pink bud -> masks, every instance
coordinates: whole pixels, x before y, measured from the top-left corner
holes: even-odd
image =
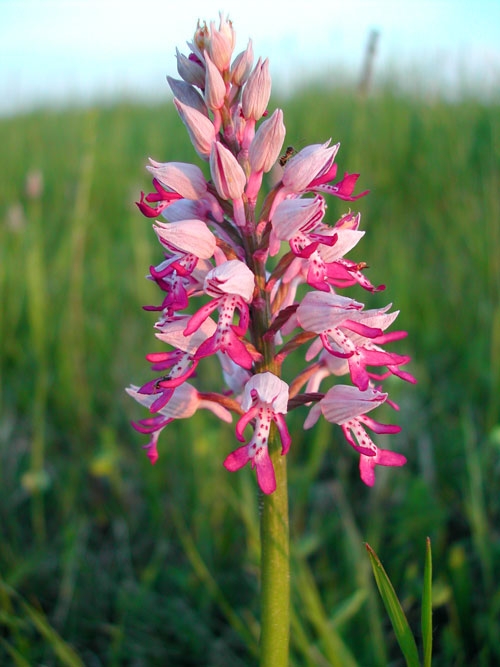
[[[246,183],[246,177],[243,170],[232,153],[219,142],[215,141],[212,145],[210,156],[210,168],[213,181],[220,196],[224,199],[241,199]]]
[[[167,80],[175,98],[176,98],[184,104],[194,108],[204,115],[208,117],[208,111],[203,98],[195,87],[182,80],[173,78],[167,75]]]
[[[224,104],[224,100],[226,92],[226,87],[224,81],[220,72],[208,55],[208,53],[205,53],[206,70],[205,87],[205,101],[208,108],[214,111],[220,109]]]
[[[231,69],[231,79],[233,84],[237,86],[242,86],[248,78],[253,64],[253,52],[252,41],[250,38],[247,48],[237,56],[233,62]]]
[[[179,74],[183,80],[190,84],[195,85],[200,88],[203,89],[205,81],[205,72],[203,66],[199,62],[180,53],[178,49],[176,49],[177,65],[177,69]]]
[[[207,49],[213,62],[221,72],[229,69],[230,62],[235,42],[235,35],[231,21],[226,20],[221,13],[220,18],[219,30],[215,29],[213,21],[210,24],[210,38],[207,45]]]
[[[245,118],[251,118],[255,120],[259,120],[265,112],[270,97],[271,89],[271,78],[269,72],[269,62],[267,58],[262,64],[260,57],[256,66],[250,75],[243,91],[242,102],[242,107]]]
[[[276,161],[280,153],[282,147],[286,132],[283,120],[283,113],[281,109],[276,109],[270,118],[262,122],[249,148],[249,159],[252,171],[256,172],[260,171],[269,172]]]
[[[184,104],[175,98],[174,103],[183,122],[188,130],[193,146],[202,159],[208,160],[209,158],[212,145],[215,141],[215,128],[211,121],[201,113],[195,109]]]

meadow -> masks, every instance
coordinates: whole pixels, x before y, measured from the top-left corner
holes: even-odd
[[[126,385],[151,379],[144,354],[159,349],[153,334],[154,313],[145,313],[140,306],[159,301],[156,287],[144,279],[150,265],[162,259],[150,224],[133,204],[151,182],[144,168],[148,155],[160,161],[198,161],[171,104],[146,107],[123,102],[114,106],[38,112],[0,119],[0,328],[2,341],[0,352],[0,665],[90,667],[173,665],[242,666],[256,664],[258,642],[259,503],[254,474],[248,469],[230,475],[221,463],[234,444],[234,426],[223,425],[208,413],[170,425],[161,438],[159,462],[153,468],[140,447],[145,441],[129,424],[145,415],[123,392]],[[500,665],[500,113],[500,103],[465,97],[458,102],[400,93],[391,85],[363,99],[350,89],[317,86],[271,104],[284,109],[288,146],[340,140],[339,171],[360,172],[359,188],[371,193],[354,203],[366,232],[353,257],[367,262],[370,281],[388,285],[383,293],[359,295],[369,308],[391,303],[402,311],[396,324],[410,335],[390,348],[411,354],[416,387],[395,381],[390,392],[402,410],[388,419],[403,426],[389,445],[409,458],[406,467],[378,470],[374,489],[359,481],[356,458],[345,445],[339,428],[324,422],[304,433],[302,408],[291,414],[292,447],[289,456],[292,550],[292,666],[386,667],[404,664],[375,586],[364,542],[378,551],[418,638],[425,540],[429,535],[433,549],[434,666]],[[329,201],[328,219],[333,221],[348,208],[341,202]]]

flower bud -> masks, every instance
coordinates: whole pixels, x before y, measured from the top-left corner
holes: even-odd
[[[270,97],[271,89],[271,78],[269,72],[269,62],[267,58],[262,64],[260,57],[256,66],[250,75],[243,91],[242,100],[242,108],[245,118],[251,118],[255,120],[259,120],[265,112]]]
[[[252,41],[250,38],[247,48],[237,56],[233,62],[231,69],[231,80],[234,85],[241,86],[246,82],[250,73],[253,63],[253,52]]]
[[[235,41],[235,35],[231,21],[226,20],[221,13],[220,18],[219,30],[216,29],[213,22],[210,23],[210,38],[206,47],[214,64],[221,72],[229,69],[230,63]]]
[[[177,68],[179,74],[183,80],[190,84],[195,85],[200,88],[203,89],[205,82],[205,72],[203,66],[196,60],[192,58],[189,58],[182,54],[176,48]]]
[[[195,109],[184,104],[177,99],[174,99],[174,103],[183,122],[187,129],[194,147],[196,151],[202,159],[208,160],[209,158],[212,145],[215,141],[215,131],[214,126],[208,118]]]
[[[246,177],[243,170],[232,153],[219,142],[213,142],[210,156],[210,168],[212,177],[218,193],[224,199],[231,199],[235,200],[241,198],[246,184]]]
[[[207,53],[205,53],[206,70],[205,85],[205,100],[207,107],[213,111],[220,109],[224,104],[224,100],[226,92],[226,86],[219,70],[212,61]]]
[[[202,96],[194,86],[182,80],[173,78],[167,75],[167,80],[175,98],[187,106],[189,106],[195,109],[204,115],[208,117],[208,110]]]
[[[283,121],[283,113],[281,109],[276,109],[272,116],[261,124],[249,148],[249,159],[252,171],[261,171],[268,172],[272,167],[276,161],[280,153],[283,143],[286,131]]]

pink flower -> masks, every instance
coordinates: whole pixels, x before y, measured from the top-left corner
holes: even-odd
[[[335,385],[325,395],[310,411],[304,425],[305,430],[311,428],[316,422],[321,412],[329,422],[340,425],[347,441],[361,455],[360,466],[360,475],[365,484],[372,486],[375,480],[374,470],[376,465],[394,466],[401,466],[406,463],[406,459],[403,455],[378,448],[362,426],[367,426],[377,434],[388,434],[400,432],[400,427],[393,425],[384,425],[366,416],[366,413],[377,407],[386,401],[388,395],[370,387],[366,391],[361,391],[356,387],[345,385]]]
[[[262,491],[267,494],[273,493],[276,487],[276,482],[274,470],[268,451],[268,439],[271,422],[276,422],[282,443],[282,456],[288,452],[291,440],[283,415],[287,413],[288,393],[288,385],[272,373],[265,372],[252,376],[245,386],[242,408],[247,412],[240,419],[236,426],[236,434],[241,443],[245,440],[243,433],[245,428],[251,421],[255,420],[254,431],[251,440],[245,445],[232,452],[224,461],[224,466],[231,471],[235,471],[241,468],[250,461],[252,468],[256,468],[257,480]]]
[[[194,200],[201,198],[207,193],[207,184],[204,175],[200,168],[195,165],[187,163],[175,162],[160,163],[150,158],[149,160],[150,164],[146,168],[160,183],[164,187],[177,193],[183,198]]]
[[[160,340],[174,347],[173,351],[165,352],[150,353],[145,357],[152,365],[152,371],[163,371],[170,369],[168,373],[145,384],[138,391],[142,394],[155,395],[155,401],[150,406],[150,411],[155,412],[164,407],[169,401],[173,394],[172,389],[179,386],[192,375],[196,369],[198,362],[195,358],[195,353],[202,343],[214,333],[216,326],[212,319],[207,319],[191,336],[184,336],[183,332],[190,316],[178,316],[169,322],[156,325],[160,332],[155,335]]]
[[[309,292],[297,309],[297,318],[301,326],[307,331],[318,333],[323,347],[332,355],[347,360],[352,381],[362,391],[369,387],[370,378],[379,380],[393,374],[411,382],[416,381],[410,374],[400,370],[399,367],[409,362],[411,357],[386,352],[378,345],[407,336],[404,331],[383,335],[383,330],[392,323],[399,313],[386,314],[387,308],[362,312],[362,304],[352,301],[348,305],[344,297],[322,292]],[[375,375],[367,370],[366,366],[387,366],[388,372],[384,376]]]
[[[380,433],[396,432],[398,427],[379,424],[365,414],[385,401],[394,406],[375,384],[393,374],[412,383],[416,380],[402,368],[411,358],[384,351],[383,346],[406,335],[406,331],[385,332],[399,314],[386,308],[368,310],[359,302],[335,291],[358,284],[371,293],[384,287],[372,285],[363,273],[368,264],[345,258],[362,237],[359,214],[347,212],[333,224],[326,221],[326,193],[348,202],[367,193],[353,194],[359,174],[346,174],[338,179],[336,159],[339,143],[313,144],[297,152],[287,148],[280,179],[269,188],[262,188],[264,174],[270,172],[282,152],[285,133],[281,108],[264,120],[272,89],[268,60],[259,59],[254,67],[252,42],[232,61],[236,37],[231,22],[221,13],[219,23],[198,23],[187,57],[177,51],[178,80],[168,77],[177,110],[198,155],[209,164],[209,178],[198,166],[181,162],[149,162],[154,191],[142,195],[137,205],[145,217],[166,219],[152,224],[164,256],[147,275],[162,291],[162,303],[143,308],[157,312],[156,337],[168,347],[146,355],[156,377],[127,391],[153,414],[134,426],[151,437],[147,454],[154,463],[157,457],[156,445],[159,433],[172,419],[191,416],[198,407],[207,407],[227,421],[229,409],[240,415],[235,434],[243,444],[246,425],[254,427],[250,441],[229,454],[223,465],[234,471],[251,462],[263,493],[272,493],[277,483],[268,449],[269,428],[276,423],[285,455],[291,443],[285,420],[287,410],[317,401],[304,422],[308,429],[320,415],[341,426],[347,440],[360,454],[360,474],[365,483],[373,485],[376,465],[403,465],[403,456],[376,447],[364,428]],[[306,343],[305,366],[289,384],[267,369],[287,371],[289,356]],[[203,381],[214,380],[215,390],[202,395],[188,383],[211,371],[204,358],[216,354],[219,362],[219,377],[203,376]],[[349,374],[354,386],[335,385],[324,394],[317,393],[322,381]],[[306,394],[297,393],[305,384]]]
[[[340,145],[340,142],[330,147],[330,140],[324,144],[318,144],[306,146],[288,161],[285,166],[282,181],[284,188],[295,193],[301,193],[311,188],[312,184],[319,180],[335,178],[337,167],[334,161]]]
[[[213,256],[216,245],[216,239],[214,235],[203,221],[194,219],[196,220],[185,220],[167,223],[157,222],[153,227],[159,239],[165,247],[174,252],[180,252],[186,255],[191,255],[199,259],[207,259]]]
[[[269,172],[276,162],[281,151],[285,135],[285,127],[283,123],[283,114],[281,110],[277,109],[268,120],[262,122],[250,145],[249,152],[249,162],[251,171],[246,190],[246,194],[250,202],[255,203],[262,181],[263,173]]]
[[[183,335],[189,335],[196,331],[199,327],[214,310],[219,309],[219,319],[215,333],[201,345],[196,353],[196,360],[211,355],[218,351],[228,354],[233,361],[244,368],[250,369],[256,359],[247,348],[241,339],[248,329],[249,317],[248,303],[252,300],[254,288],[254,275],[246,265],[238,260],[230,260],[208,272],[205,281],[205,293],[216,298],[204,306],[190,318]],[[235,310],[240,310],[240,319],[238,325],[232,324]]]
[[[325,242],[329,245],[335,244],[336,238],[332,235],[328,237],[313,233],[319,226],[324,216],[326,208],[324,198],[317,196],[313,198],[303,199],[299,198],[283,200],[276,208],[271,219],[272,229],[270,240],[270,253],[273,257],[280,249],[282,240],[288,241],[294,254],[309,258],[320,242]]]
[[[178,253],[169,258],[156,267],[150,266],[150,278],[167,294],[160,306],[143,306],[146,311],[164,311],[167,315],[186,308],[188,304],[189,297],[197,293],[202,289],[204,277],[210,268],[211,264],[206,268],[205,260],[201,260],[189,253]]]
[[[268,172],[275,163],[278,158],[282,148],[286,132],[283,120],[283,113],[281,109],[276,109],[270,117],[261,123],[249,148],[249,159],[251,168],[253,172],[263,171]]]
[[[157,179],[153,179],[153,185],[156,191],[145,196],[143,191],[141,194],[140,201],[135,203],[139,209],[145,216],[150,218],[158,216],[163,210],[176,201],[183,198],[180,194],[165,189]],[[155,203],[157,206],[150,206],[149,203]]]
[[[208,108],[213,111],[217,111],[221,109],[224,103],[226,92],[226,86],[223,78],[220,72],[210,58],[206,52],[205,55],[206,72],[205,89],[205,103]]]
[[[226,422],[232,422],[232,417],[228,410],[216,402],[203,399],[195,388],[187,382],[176,388],[169,403],[160,410],[157,416],[142,420],[133,423],[134,428],[141,433],[151,434],[151,441],[144,447],[152,464],[156,463],[158,458],[157,445],[158,437],[165,426],[175,419],[190,418],[200,408],[204,408],[213,412],[217,417]],[[153,395],[140,394],[137,386],[132,385],[125,391],[139,403],[146,407],[150,408],[155,399]]]

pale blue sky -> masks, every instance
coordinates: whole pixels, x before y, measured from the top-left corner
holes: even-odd
[[[224,9],[232,20],[237,34],[237,52],[245,48],[248,38],[253,37],[255,55],[269,56],[274,83],[287,91],[311,71],[329,81],[348,76],[357,80],[369,31],[375,28],[381,32],[375,70],[379,78],[395,67],[407,83],[426,75],[426,87],[434,92],[443,86],[466,85],[491,92],[500,90],[500,0],[257,0],[249,1],[173,0],[0,0],[0,113],[53,101],[60,102],[103,98],[108,100],[117,94],[146,98],[167,96],[165,74],[176,76],[175,46],[186,53],[185,42],[192,37],[197,19],[218,20],[219,9]]]

